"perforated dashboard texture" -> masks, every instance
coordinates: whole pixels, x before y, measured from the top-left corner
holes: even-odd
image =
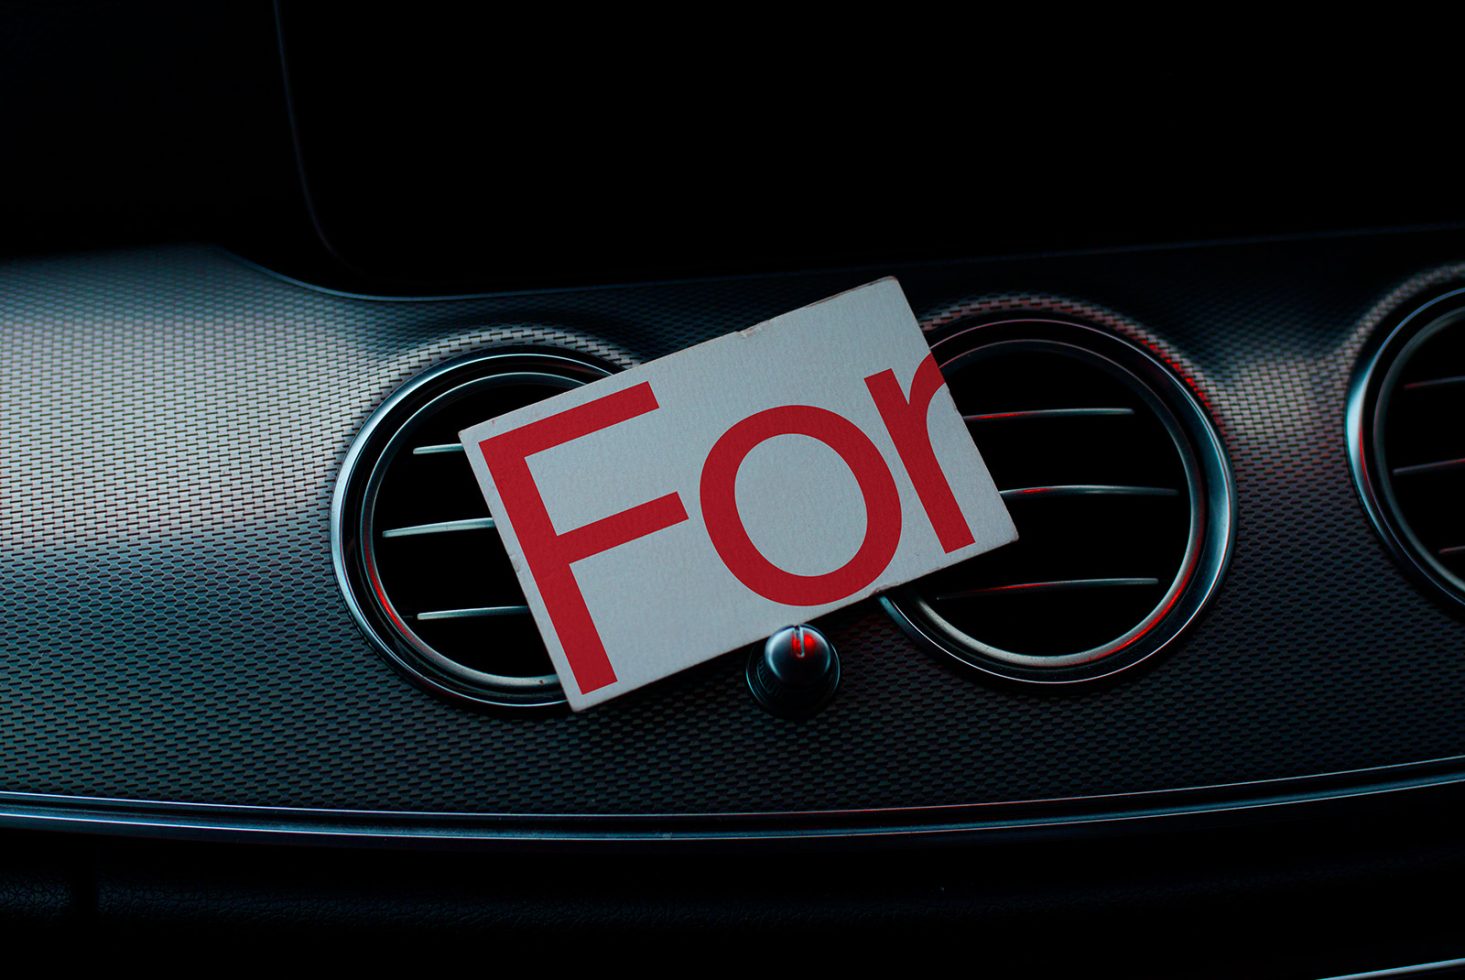
[[[1439,286],[1459,283],[1465,234],[1421,233],[424,301],[385,301],[339,295],[289,282],[210,248],[185,248],[13,264],[0,268],[0,620],[0,785],[15,810],[31,793],[232,805],[509,814],[688,814],[926,807],[1167,790],[1441,759],[1465,752],[1465,627],[1409,582],[1375,537],[1351,487],[1342,431],[1344,399],[1359,347],[1374,324]],[[350,619],[332,574],[327,509],[338,467],[361,422],[395,388],[429,366],[487,346],[538,343],[591,352],[620,364],[657,357],[894,270],[924,318],[941,324],[975,307],[1068,308],[1138,335],[1183,368],[1214,415],[1235,467],[1239,530],[1232,564],[1211,609],[1180,643],[1116,681],[1059,694],[992,684],[917,649],[872,602],[827,623],[844,660],[844,684],[832,706],[808,723],[781,721],[761,712],[742,685],[742,657],[732,656],[585,714],[481,712],[447,704],[410,685],[373,653]]]

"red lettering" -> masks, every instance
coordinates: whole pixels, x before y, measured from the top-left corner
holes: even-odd
[[[727,567],[747,588],[772,601],[793,606],[814,606],[835,602],[864,588],[883,572],[893,558],[899,544],[902,518],[900,500],[892,475],[877,447],[857,426],[834,412],[810,406],[783,406],[756,413],[731,427],[710,450],[702,471],[700,489],[702,513],[712,544]],[[750,539],[736,506],[735,485],[739,467],[752,449],[768,439],[785,434],[800,434],[819,440],[835,451],[853,473],[864,499],[867,520],[865,536],[856,554],[843,567],[821,575],[799,575],[783,570],[764,557]]]
[[[615,682],[616,676],[571,568],[573,563],[685,521],[689,517],[678,494],[674,492],[561,534],[556,532],[527,462],[527,457],[656,410],[659,406],[649,383],[645,382],[482,441],[479,446],[491,474],[581,693],[589,693]]]
[[[974,538],[933,450],[927,420],[929,408],[935,395],[946,384],[933,355],[928,355],[918,367],[913,379],[909,400],[904,396],[893,371],[889,370],[867,377],[865,382],[944,551],[949,553],[974,543]]]

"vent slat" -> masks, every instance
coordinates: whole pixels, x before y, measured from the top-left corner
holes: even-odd
[[[1094,589],[1154,587],[1160,585],[1160,580],[1152,577],[1102,577],[1098,578],[1070,579],[1014,583],[969,589],[937,594],[937,600],[955,600],[1009,593],[1022,592],[1026,593],[1057,592]]]
[[[493,518],[475,518],[469,519],[435,522],[389,529],[382,532],[382,537],[387,539],[476,530],[493,530],[496,526]]]
[[[430,621],[460,619],[487,618],[503,616],[515,616],[528,615],[530,611],[527,605],[504,605],[427,611],[416,614],[413,618],[420,621]]]
[[[1072,418],[1134,416],[1134,408],[1122,407],[1068,407],[1066,408],[1049,408],[964,415],[963,419],[968,422]]]
[[[1173,497],[1180,495],[1176,488],[1163,487],[1093,484],[1067,484],[1016,488],[999,491],[1004,500],[1034,497],[1126,496]]]
[[[1455,458],[1424,463],[1395,467],[1391,471],[1394,476],[1403,476],[1429,473],[1446,472],[1458,469],[1465,468],[1465,458]]]
[[[463,454],[465,448],[459,443],[451,443],[447,444],[433,444],[414,447],[412,451],[412,455],[431,455],[456,453]]]
[[[1404,390],[1415,390],[1453,385],[1465,385],[1465,375],[1450,376],[1434,378],[1411,382],[1403,385]]]

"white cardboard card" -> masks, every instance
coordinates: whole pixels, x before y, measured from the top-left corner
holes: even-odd
[[[1016,539],[1016,529],[952,400],[899,284],[889,277],[473,426],[460,436],[572,708],[582,709]]]

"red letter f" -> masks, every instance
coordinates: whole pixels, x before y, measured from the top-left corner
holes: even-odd
[[[679,495],[674,492],[562,534],[556,532],[526,461],[530,456],[650,412],[659,407],[649,383],[645,382],[482,441],[479,445],[506,511],[579,689],[586,694],[615,682],[616,676],[570,566],[581,560],[689,519]]]

